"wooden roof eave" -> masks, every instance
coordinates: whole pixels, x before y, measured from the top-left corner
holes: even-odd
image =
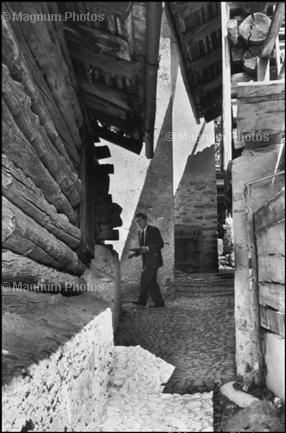
[[[195,118],[197,124],[200,124],[200,117],[198,112],[196,106],[195,102],[192,96],[192,90],[190,89],[188,77],[188,70],[182,55],[182,48],[179,36],[176,30],[176,27],[174,23],[174,18],[172,12],[170,3],[166,1],[165,5],[166,15],[168,23],[170,28],[171,34],[176,45],[179,62],[182,74],[183,81],[188,94],[189,101]]]

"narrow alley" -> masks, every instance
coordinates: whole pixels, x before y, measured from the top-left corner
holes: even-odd
[[[122,346],[140,346],[173,365],[176,369],[165,387],[164,392],[174,394],[185,394],[204,393],[216,390],[224,383],[234,380],[235,376],[235,362],[234,358],[235,350],[233,279],[221,276],[214,286],[215,276],[208,282],[207,275],[201,277],[205,284],[205,293],[200,288],[200,293],[189,293],[193,286],[188,275],[178,273],[175,282],[175,291],[173,299],[169,298],[164,309],[157,309],[137,307],[126,300],[123,304],[123,312],[115,338],[115,344]],[[215,418],[216,428],[221,421],[220,407],[216,407]],[[215,404],[219,405],[217,399]]]
[[[2,4],[2,415],[3,432],[260,432],[285,432],[285,30],[285,2],[8,2]]]

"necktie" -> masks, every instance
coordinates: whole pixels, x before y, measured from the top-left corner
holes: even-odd
[[[144,244],[144,231],[143,229],[140,233],[140,245],[143,246]]]

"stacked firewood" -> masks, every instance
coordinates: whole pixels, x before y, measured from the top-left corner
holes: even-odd
[[[256,79],[257,65],[257,60],[260,55],[263,45],[268,33],[271,23],[271,18],[267,13],[269,10],[269,3],[265,2],[241,2],[240,5],[239,15],[235,15],[237,11],[234,8],[232,17],[228,23],[228,35],[231,47],[232,72],[237,75],[237,80],[241,82]],[[270,70],[270,78],[275,72],[275,65]],[[275,60],[275,53],[272,53],[272,59]]]

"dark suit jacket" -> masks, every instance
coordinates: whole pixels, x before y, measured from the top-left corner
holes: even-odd
[[[139,242],[140,246],[147,246],[150,251],[142,255],[143,268],[156,269],[163,266],[163,262],[162,258],[161,249],[165,246],[160,232],[158,228],[150,225],[148,225],[146,230],[145,239],[145,244],[140,244],[140,232],[138,232]]]

